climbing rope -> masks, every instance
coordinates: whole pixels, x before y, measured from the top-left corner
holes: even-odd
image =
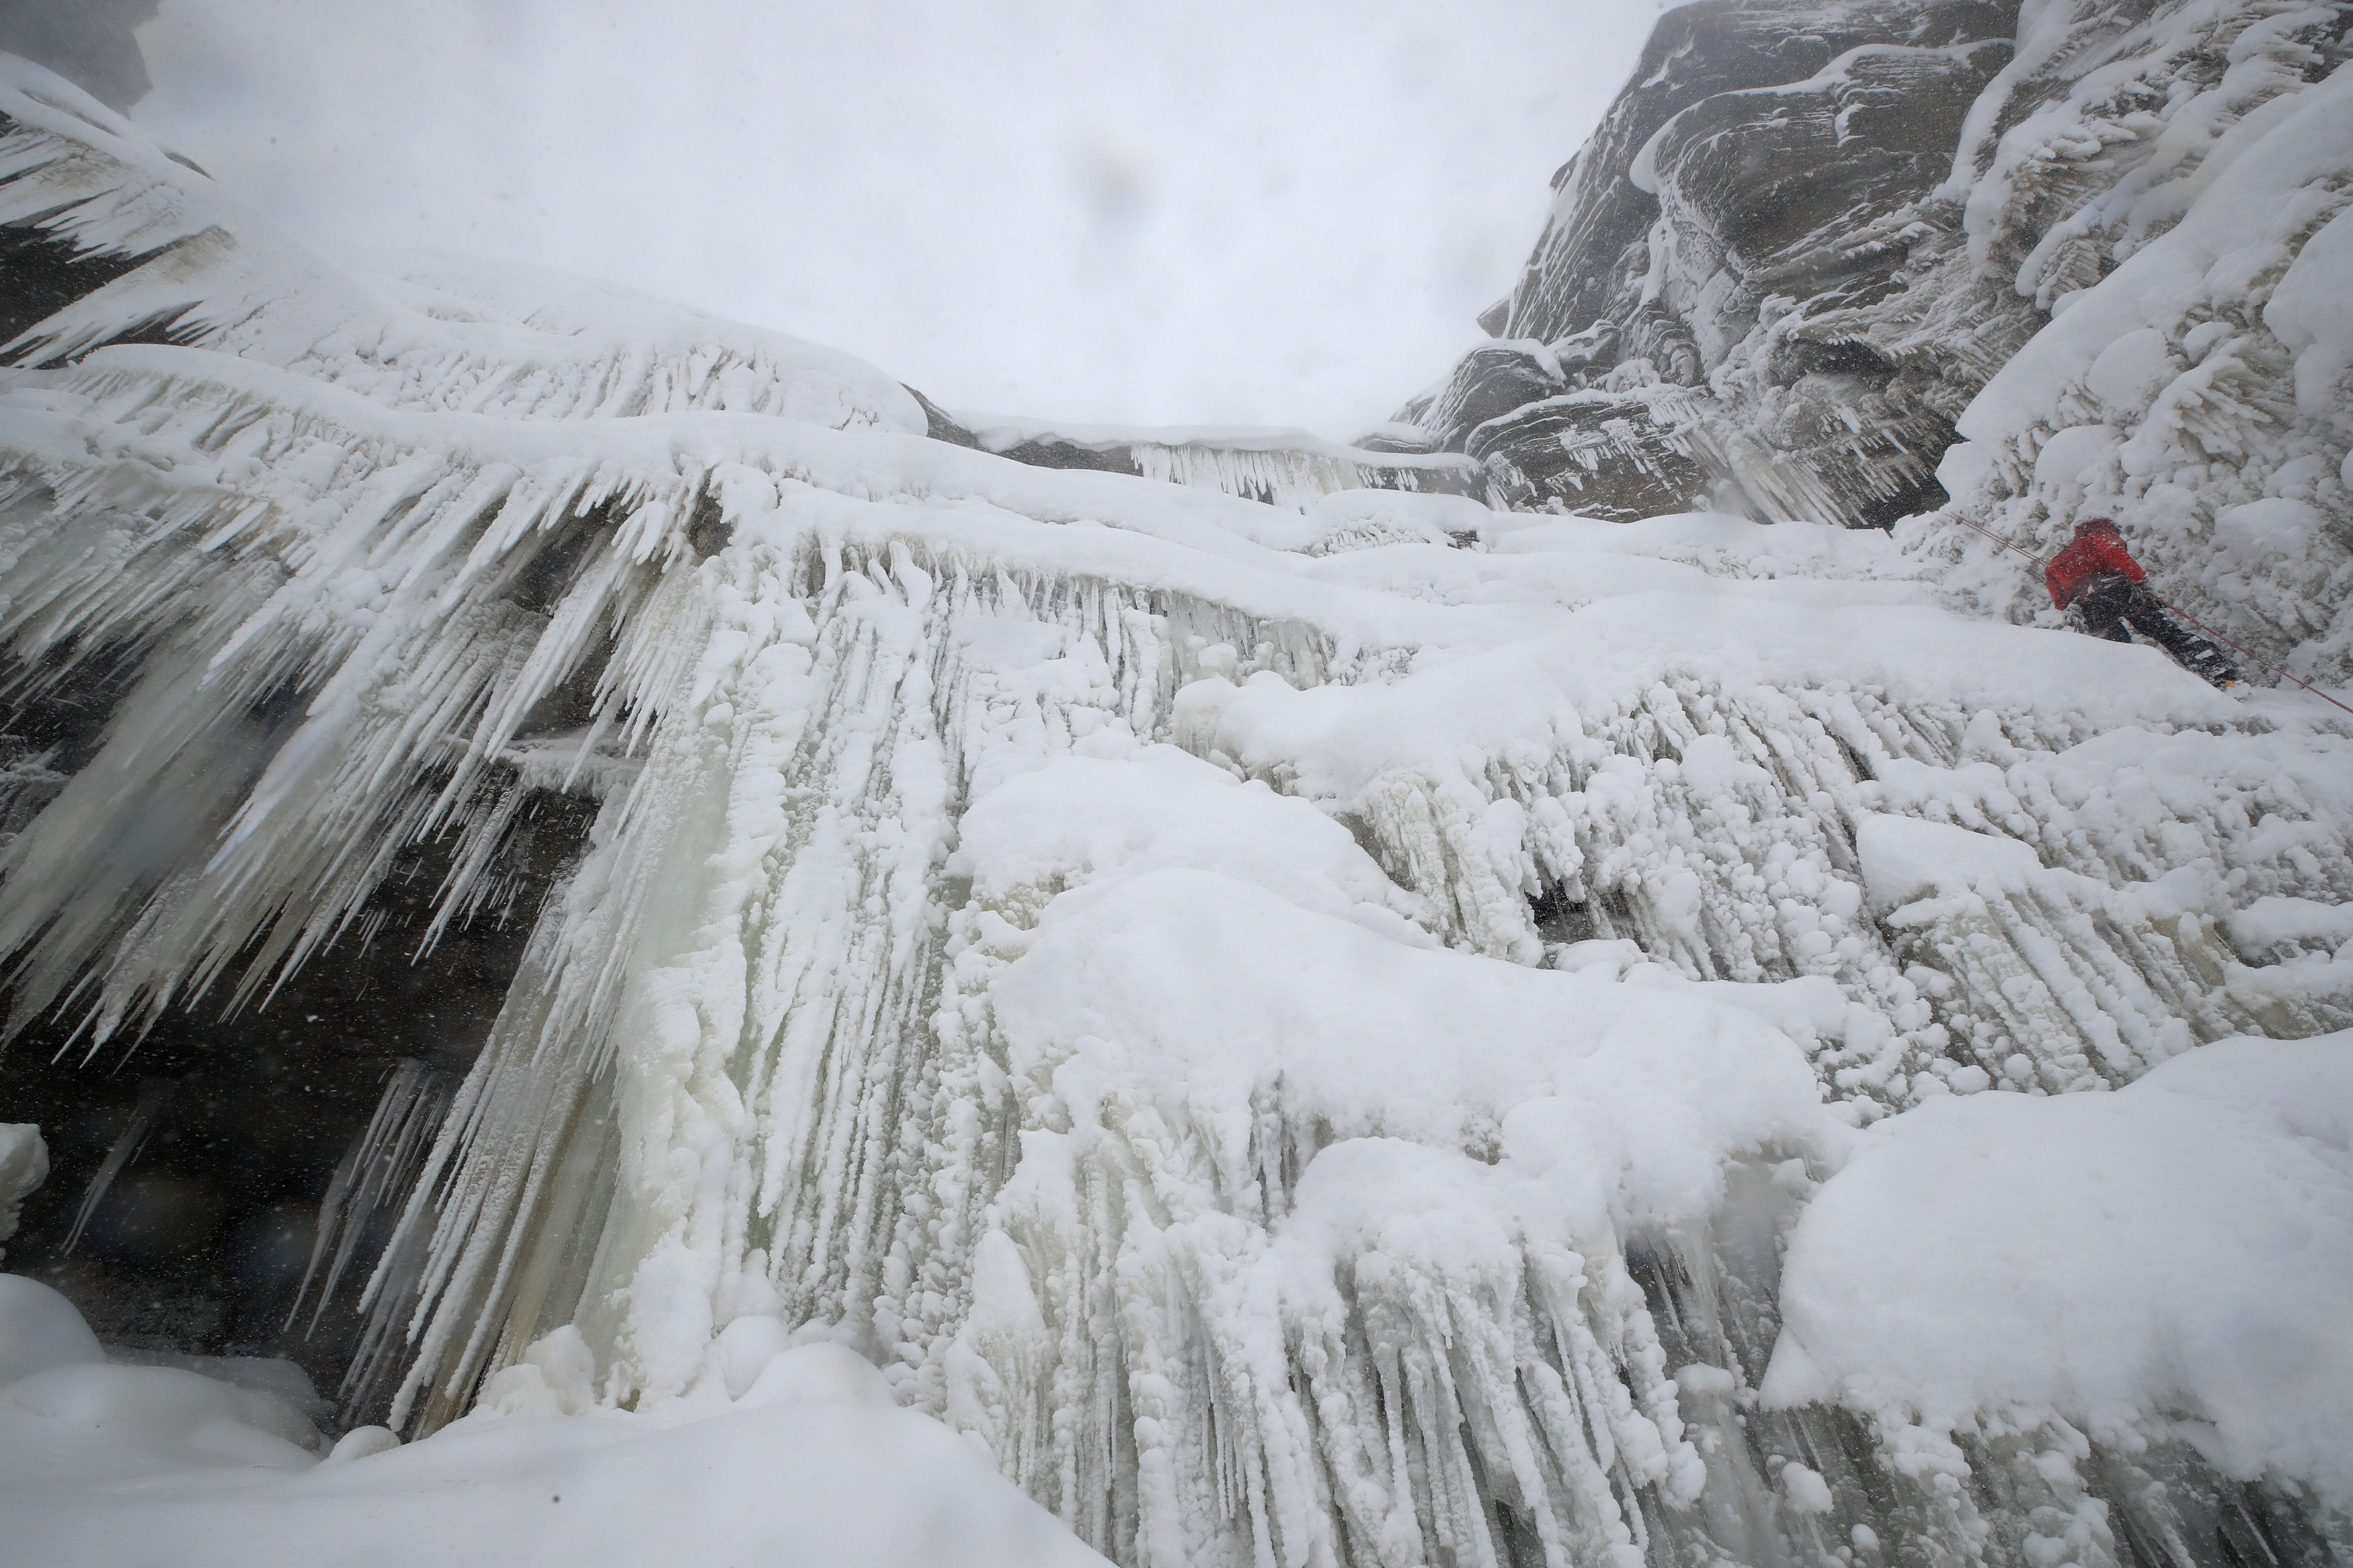
[[[2288,672],[2150,591],[2147,596],[2160,606],[2283,679],[2287,680],[2352,715],[2353,708]],[[2049,563],[2010,540],[1966,519],[1947,512],[1947,517],[2044,567]]]

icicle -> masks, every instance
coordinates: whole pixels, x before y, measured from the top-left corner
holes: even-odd
[[[16,1234],[23,1202],[45,1182],[49,1171],[48,1152],[37,1124],[14,1122],[0,1124],[0,1261],[5,1261],[5,1243]]]
[[[405,1203],[448,1107],[453,1085],[448,1075],[415,1059],[403,1059],[389,1075],[368,1125],[343,1156],[320,1203],[313,1247],[286,1321],[291,1327],[315,1279],[320,1292],[304,1333],[314,1331],[369,1226],[379,1213]]]
[[[1371,487],[1456,493],[1470,488],[1470,474],[1459,464],[1425,460],[1419,462],[1360,453],[1297,447],[1225,446],[1205,441],[1168,443],[1142,439],[1124,449],[1141,475],[1157,480],[1209,489],[1301,511],[1323,496],[1343,490]]]
[[[177,1079],[155,1079],[143,1086],[129,1114],[124,1126],[85,1187],[83,1196],[60,1247],[61,1252],[70,1256],[121,1171],[135,1159],[179,1087]]]

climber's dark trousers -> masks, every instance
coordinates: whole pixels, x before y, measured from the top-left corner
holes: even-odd
[[[2119,576],[2102,574],[2084,592],[2073,605],[2089,634],[2119,642],[2131,642],[2133,632],[2158,646],[2185,668],[2218,685],[2240,678],[2234,665],[2217,645],[2179,626],[2137,584]]]

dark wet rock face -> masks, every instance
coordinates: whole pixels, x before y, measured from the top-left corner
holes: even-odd
[[[144,263],[151,256],[142,254],[112,255],[76,250],[73,245],[28,226],[0,226],[0,342],[5,342]],[[9,123],[0,116],[0,132]]]
[[[1556,363],[1538,344],[1525,342],[1490,345],[1473,349],[1457,366],[1421,422],[1440,436],[1439,448],[1450,451],[1465,451],[1471,432],[1489,421],[1510,415],[1514,410],[1565,391],[1567,384]]]
[[[448,876],[450,840],[416,845],[403,855],[347,934],[257,1000],[232,1006],[229,983],[97,1046],[85,1010],[68,1002],[16,1024],[0,1054],[0,1121],[37,1123],[48,1148],[49,1177],[26,1199],[6,1267],[58,1288],[77,1302],[105,1342],[122,1351],[286,1357],[301,1364],[353,1424],[380,1416],[386,1390],[362,1378],[345,1382],[366,1324],[358,1299],[383,1254],[422,1151],[357,1203],[334,1201],[391,1151],[371,1130],[406,1089],[414,1109],[411,1143],[429,1141],[452,1089],[471,1065],[515,978],[539,906],[584,847],[594,804],[544,790],[525,803],[497,853],[498,898],[426,944],[437,894]],[[94,660],[92,669],[26,698],[22,676],[6,685],[8,719],[0,742],[0,842],[86,763],[132,669]]]
[[[1572,511],[1619,521],[1708,505],[1713,480],[1710,466],[1686,427],[1689,396],[1675,387],[1620,394],[1588,389],[1535,402],[1482,424],[1470,434],[1465,451],[1485,463],[1495,497],[1515,510],[1537,510],[1556,500]]]
[[[925,416],[927,426],[926,434],[931,438],[976,449],[981,445],[973,434],[921,391],[907,385],[906,390],[914,397]]]
[[[1883,173],[1896,150],[1873,145],[1870,126],[1852,126],[1846,138],[1832,135],[1829,163],[1792,168],[1770,141],[1752,148],[1737,145],[1738,129],[1788,120],[1791,136],[1808,138],[1806,94],[1751,96],[1814,79],[1847,52],[1863,47],[1938,49],[2012,37],[2019,6],[2001,3],[1918,4],[1915,0],[1862,0],[1850,4],[1793,5],[1718,0],[1673,11],[1662,19],[1631,80],[1585,148],[1556,175],[1553,216],[1504,317],[1507,332],[1552,339],[1618,314],[1629,280],[1616,266],[1622,259],[1650,261],[1639,254],[1662,214],[1658,195],[1630,179],[1639,154],[1668,121],[1696,109],[1693,124],[1677,139],[1715,144],[1715,172],[1746,172],[1765,188],[1793,184],[1829,194],[1851,188],[1853,168]],[[1883,65],[1868,73],[1883,84],[1892,71]],[[1947,160],[1957,124],[1945,133]],[[1640,354],[1656,341],[1641,333]]]
[[[1894,356],[1857,343],[1869,319],[1901,311],[1915,280],[1905,271],[1924,239],[1957,229],[1957,213],[1924,226],[1918,216],[1948,174],[1971,108],[2010,56],[2018,6],[2000,3],[1778,5],[1748,2],[1689,6],[1664,16],[1633,78],[1588,145],[1556,177],[1553,214],[1517,289],[1482,321],[1500,337],[1548,347],[1559,378],[1507,380],[1500,365],[1530,357],[1511,343],[1473,350],[1430,408],[1404,413],[1460,448],[1489,458],[1497,500],[1623,519],[1708,503],[1773,515],[1804,512],[1877,524],[1936,499],[1931,471],[1981,373],[1954,369],[1933,352]],[[1660,399],[1656,387],[1704,389],[1701,395]]]

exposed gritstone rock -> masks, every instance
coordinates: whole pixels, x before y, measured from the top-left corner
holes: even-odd
[[[1532,510],[1556,500],[1584,515],[1622,521],[1705,506],[1715,472],[1704,458],[1689,396],[1678,389],[1648,389],[1632,393],[1577,392],[1526,404],[1479,425],[1469,433],[1464,450],[1485,464],[1493,491],[1504,504]]]
[[[2346,9],[2334,4],[2272,7],[2174,4],[2132,11],[2079,0],[2052,8],[1992,5],[1726,5],[1687,6],[1664,17],[1634,78],[1588,144],[1561,174],[1548,226],[1493,332],[1542,342],[1609,333],[1615,356],[1665,382],[1704,389],[1705,493],[1750,515],[1821,517],[1879,527],[1947,501],[1933,475],[1962,410],[2067,293],[2086,288],[2179,216],[2179,206],[2150,194],[2189,177],[2216,136],[2272,97],[2316,79],[2345,55]],[[1582,510],[1592,501],[1578,465],[1535,455],[1551,437],[1534,415],[1491,484],[1508,504]],[[1700,448],[1670,426],[1634,438],[1655,448],[1648,467],[1671,472]],[[1673,486],[1601,501],[1614,516],[1670,510],[1689,499]],[[1401,411],[1444,441],[1455,433],[1442,408]],[[1457,367],[1459,387],[1503,349],[1484,348]],[[1542,403],[1561,390],[1530,379],[1520,404]]]
[[[1567,384],[1558,364],[1535,343],[1490,345],[1472,350],[1458,365],[1420,421],[1439,436],[1444,450],[1462,451],[1472,430],[1528,403],[1558,394]]]

